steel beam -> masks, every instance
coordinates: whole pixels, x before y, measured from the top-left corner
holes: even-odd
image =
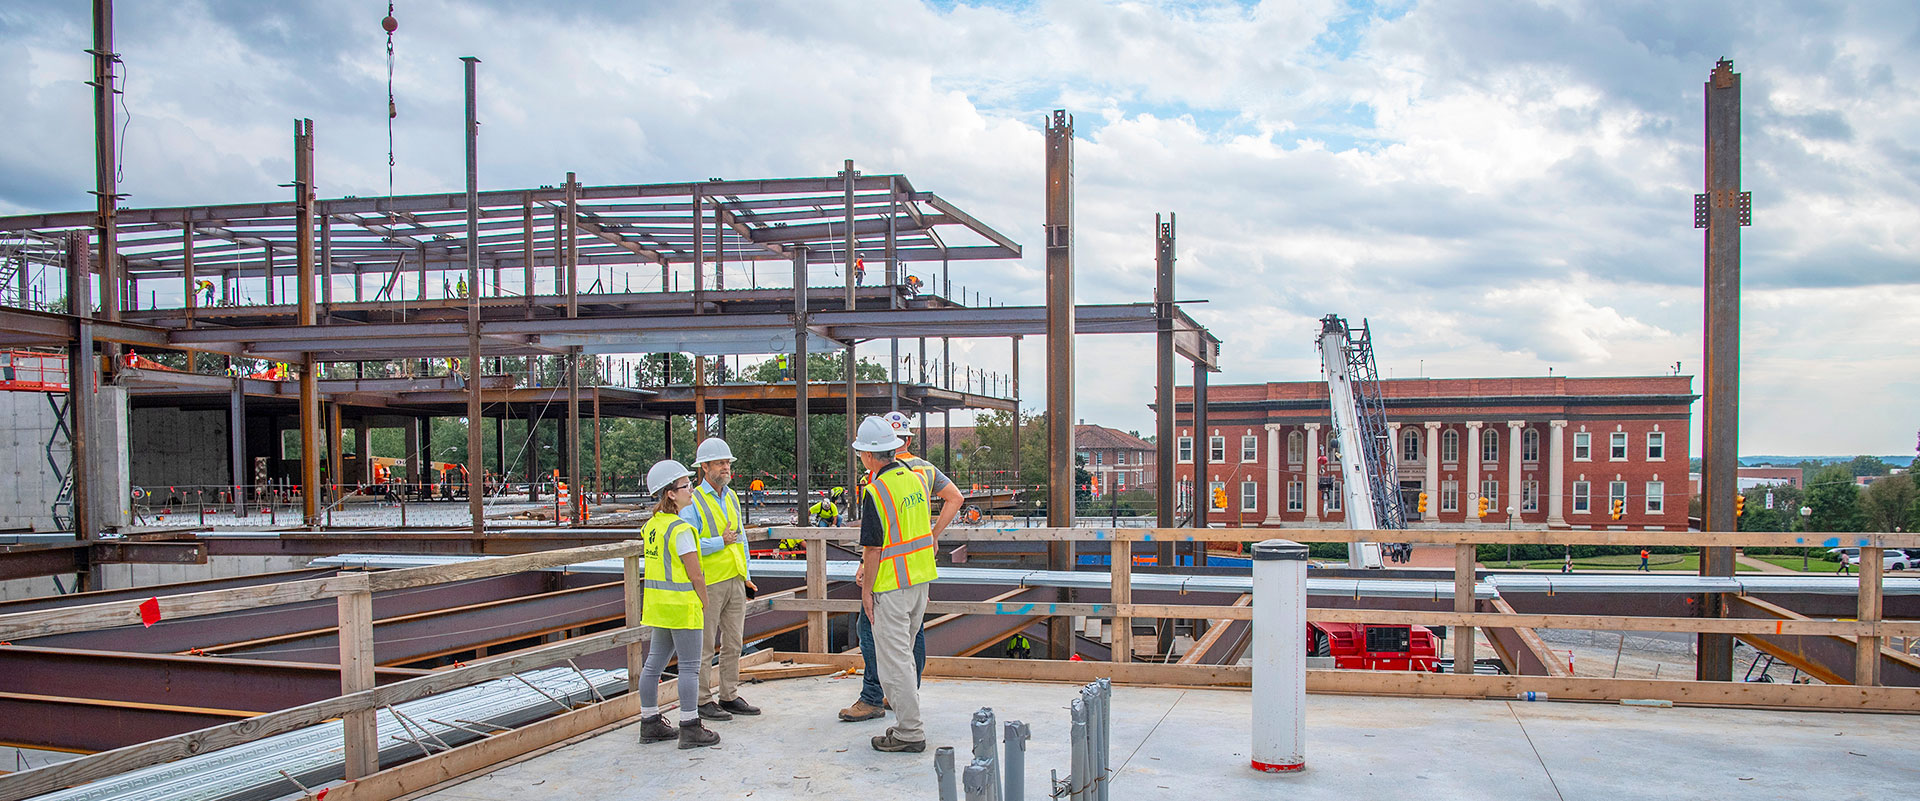
[[[1747,196],[1740,190],[1740,139],[1741,107],[1740,76],[1732,71],[1732,61],[1722,59],[1716,64],[1705,87],[1706,195],[1696,199],[1696,226],[1705,227],[1705,287],[1702,505],[1703,532],[1737,531],[1733,500],[1737,492],[1738,402],[1740,312],[1740,227],[1746,223]],[[1726,681],[1732,680],[1732,636],[1723,634],[1699,634],[1696,679]],[[1732,576],[1735,570],[1733,549],[1729,547],[1702,548],[1699,572],[1705,576]],[[1726,595],[1702,596],[1701,613],[1709,618],[1727,615]]]
[[[1073,298],[1072,226],[1072,162],[1073,122],[1064,110],[1055,110],[1047,124],[1045,144],[1045,194],[1046,320],[1049,463],[1048,521],[1052,527],[1072,526],[1076,490],[1075,473],[1074,362],[1075,308]],[[1074,649],[1070,618],[1056,617],[1049,620],[1049,654],[1055,658],[1068,658]],[[1048,569],[1072,570],[1072,543],[1048,543]],[[1063,603],[1071,600],[1071,592],[1062,589],[1057,595]]]
[[[1175,433],[1174,315],[1175,217],[1171,212],[1163,223],[1156,214],[1156,282],[1154,305],[1157,330],[1156,339],[1156,451],[1155,480],[1158,528],[1176,528]]]

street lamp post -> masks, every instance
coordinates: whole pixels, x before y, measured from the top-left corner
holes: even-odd
[[[1798,511],[1802,520],[1801,527],[1801,531],[1804,532],[1808,530],[1809,519],[1812,511],[1810,507],[1802,505]],[[1809,559],[1810,546],[1803,546],[1803,573],[1809,569],[1808,559]]]

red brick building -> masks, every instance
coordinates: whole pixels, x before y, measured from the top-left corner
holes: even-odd
[[[1381,382],[1403,496],[1411,523],[1507,525],[1509,508],[1517,510],[1517,523],[1563,528],[1687,530],[1690,406],[1694,399],[1689,376],[1573,378],[1389,379]],[[1207,436],[1194,437],[1191,387],[1176,388],[1175,474],[1182,511],[1190,501],[1195,446],[1208,448],[1208,485],[1226,490],[1229,508],[1209,510],[1210,523],[1269,526],[1344,525],[1340,491],[1316,492],[1320,476],[1339,473],[1319,463],[1331,434],[1326,384],[1320,382],[1279,382],[1263,384],[1209,386]],[[1415,512],[1420,492],[1430,494],[1427,513]],[[1484,519],[1475,514],[1483,494],[1491,503]],[[1610,519],[1614,499],[1622,501],[1622,518]]]
[[[1095,480],[1094,496],[1098,497],[1111,492],[1123,492],[1131,490],[1153,490],[1155,449],[1153,444],[1133,434],[1102,426],[1081,423],[1075,426],[1075,445],[1077,453]]]

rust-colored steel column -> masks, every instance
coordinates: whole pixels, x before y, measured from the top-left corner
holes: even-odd
[[[790,360],[795,390],[795,441],[796,465],[795,526],[809,526],[810,520],[807,511],[810,492],[810,438],[808,356],[807,249],[797,245],[792,250],[792,265],[794,296],[794,352]]]
[[[1195,528],[1207,528],[1211,504],[1209,481],[1211,438],[1208,428],[1207,411],[1207,370],[1203,362],[1195,361],[1193,365],[1192,414],[1194,445],[1193,464],[1195,477],[1192,486],[1192,498],[1194,514],[1189,525]]]
[[[570,346],[566,355],[568,410],[565,439],[568,455],[566,467],[570,490],[569,500],[572,507],[572,515],[576,525],[584,520],[585,501],[581,467],[579,366],[581,346]]]
[[[103,316],[108,322],[118,322],[120,318],[125,271],[118,254],[116,213],[119,196],[117,186],[115,96],[119,91],[115,85],[118,56],[114,49],[113,0],[94,0],[92,13],[94,70],[92,84],[94,90],[96,178],[98,261],[102,279],[100,285],[100,303]],[[104,346],[108,371],[117,371],[120,363],[120,344],[108,342]]]
[[[849,311],[856,309],[856,284],[858,239],[855,233],[855,180],[858,175],[852,159],[846,159],[841,176],[844,180],[844,269],[845,287],[844,308]],[[845,413],[845,436],[849,443],[856,439],[858,422],[857,391],[857,355],[855,342],[849,339],[844,353]],[[848,489],[850,510],[857,510],[859,506],[857,489],[860,475],[860,463],[854,450],[849,446],[846,450],[846,476],[845,485]]]
[[[1156,408],[1156,443],[1155,482],[1157,509],[1157,527],[1175,528],[1177,507],[1175,465],[1176,413],[1174,395],[1175,380],[1174,367],[1175,354],[1173,325],[1176,216],[1169,213],[1164,221],[1156,214],[1156,275],[1155,304],[1157,321],[1155,402]]]
[[[339,403],[326,403],[327,428],[326,437],[326,451],[328,463],[328,484],[333,490],[327,495],[336,503],[341,496],[341,489],[345,482],[342,440],[342,415]]]
[[[565,277],[567,300],[567,317],[578,318],[578,186],[574,172],[568,172],[565,187],[565,250],[566,254]]]
[[[1014,409],[1010,431],[1012,453],[1011,457],[1012,473],[1010,483],[1017,495],[1021,487],[1022,450],[1021,435],[1024,424],[1021,412],[1019,375],[1020,369],[1020,348],[1023,337],[1015,336],[1011,338],[1011,394],[1014,401]],[[922,452],[926,450],[923,445]]]
[[[1740,75],[1733,72],[1731,60],[1718,60],[1705,87],[1705,193],[1695,196],[1695,227],[1705,229],[1705,292],[1703,336],[1704,387],[1702,447],[1702,529],[1706,532],[1730,532],[1738,530],[1733,501],[1737,491],[1737,466],[1740,308],[1740,227],[1750,224],[1750,195],[1740,189],[1741,152],[1740,147],[1741,102]],[[1727,634],[1697,634],[1696,678],[1700,680],[1731,681],[1734,638]],[[1732,577],[1735,569],[1732,547],[1703,547],[1699,575]],[[1725,595],[1704,595],[1696,606],[1704,617],[1726,617]]]
[[[313,121],[295,120],[295,190],[297,294],[297,319],[300,326],[317,325],[317,299],[314,258]],[[301,485],[303,525],[311,529],[321,526],[321,497],[323,490],[321,479],[321,412],[317,388],[318,366],[313,353],[303,354],[299,382],[299,417],[301,452]]]
[[[595,493],[605,493],[602,466],[602,426],[600,388],[597,384],[591,390],[593,429],[594,466]]]
[[[315,201],[318,208],[319,242],[319,301],[321,305],[320,324],[329,324],[332,313],[332,254],[331,217],[324,212],[324,206]]]
[[[692,290],[694,313],[700,314],[703,306],[705,289],[704,264],[704,235],[703,202],[701,188],[697,183],[691,187],[691,224],[693,240],[692,251],[693,258],[692,269],[693,292]],[[696,434],[696,443],[700,437]]]
[[[191,331],[194,327],[199,295],[194,250],[193,226],[189,223],[182,226],[182,246],[183,289],[185,293],[184,313],[186,329]],[[187,351],[187,372],[192,373],[197,372],[197,351]]]
[[[1075,331],[1072,262],[1072,118],[1062,109],[1054,111],[1045,128],[1045,223],[1047,376],[1049,460],[1048,524],[1052,527],[1071,527],[1074,523],[1075,480],[1074,393],[1074,335]],[[1049,658],[1066,660],[1073,655],[1074,639],[1070,617],[1048,618]],[[1050,570],[1072,570],[1074,543],[1049,542],[1048,565]],[[1071,601],[1071,591],[1063,588],[1059,592],[1060,601]]]
[[[75,319],[75,339],[69,351],[68,368],[71,460],[69,472],[72,485],[71,510],[76,539],[91,539],[95,534],[90,505],[91,470],[89,461],[93,392],[97,364],[93,352],[90,249],[87,236],[82,231],[71,231],[66,236],[64,260],[68,279],[68,311]]]
[[[471,535],[477,538],[484,534],[484,489],[485,471],[481,423],[483,415],[480,305],[477,177],[478,161],[477,144],[478,128],[476,103],[478,58],[463,56],[465,101],[466,163],[466,239],[468,351],[466,370],[467,386],[467,451],[466,466]]]
[[[523,286],[525,313],[528,320],[534,316],[534,297],[536,293],[534,269],[535,255],[535,228],[532,193],[523,194],[523,240],[522,244],[523,272]]]

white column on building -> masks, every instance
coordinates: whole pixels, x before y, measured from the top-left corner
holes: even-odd
[[[1551,420],[1550,424],[1550,442],[1548,478],[1546,489],[1548,516],[1548,526],[1553,527],[1566,527],[1563,503],[1564,483],[1564,459],[1563,442],[1568,421],[1564,420]]]
[[[1307,467],[1307,477],[1303,495],[1306,523],[1319,523],[1318,481],[1319,475],[1319,433],[1322,423],[1308,423],[1303,425],[1306,430],[1306,452],[1303,457]]]
[[[1269,525],[1276,525],[1280,523],[1281,497],[1281,460],[1285,457],[1281,450],[1279,433],[1282,425],[1268,422],[1264,427],[1267,433],[1267,504],[1268,514],[1264,522]]]
[[[1464,482],[1465,486],[1465,520],[1469,522],[1477,521],[1478,501],[1480,494],[1480,475],[1481,429],[1484,423],[1480,421],[1467,421],[1466,426],[1467,434],[1466,438],[1467,466]]]
[[[1509,443],[1508,496],[1507,508],[1514,509],[1514,520],[1518,520],[1519,511],[1522,507],[1522,427],[1525,425],[1523,421],[1513,420],[1507,422]]]
[[[1441,423],[1437,422],[1424,422],[1426,442],[1426,467],[1421,491],[1428,495],[1428,513],[1421,516],[1426,520],[1437,520],[1439,515],[1440,493],[1440,477],[1439,444]]]

